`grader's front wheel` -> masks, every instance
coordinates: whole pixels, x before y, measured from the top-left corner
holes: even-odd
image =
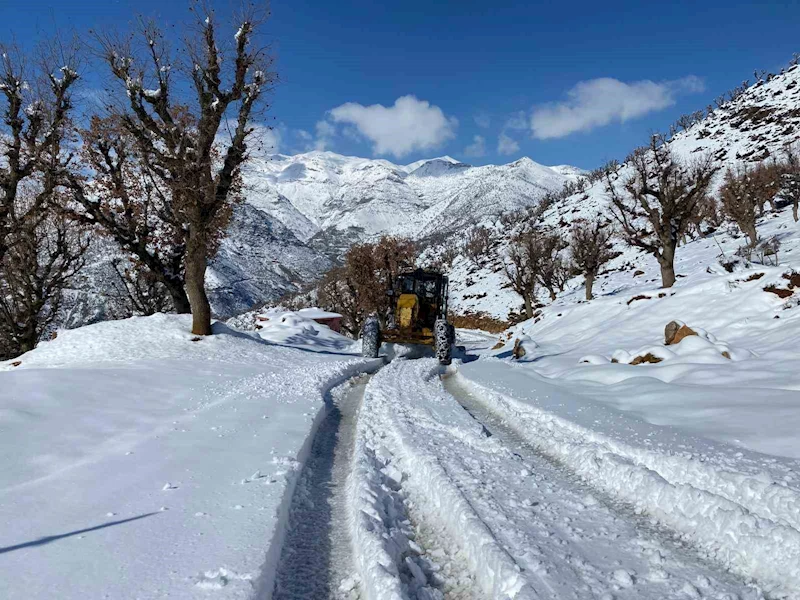
[[[454,328],[444,319],[436,320],[435,327],[435,348],[437,358],[442,365],[450,365],[452,361],[452,347],[454,339]]]
[[[362,329],[362,356],[368,358],[377,358],[379,354],[380,344],[380,325],[377,316],[370,316],[366,320]]]

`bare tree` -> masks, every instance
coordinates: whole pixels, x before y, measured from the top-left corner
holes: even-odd
[[[17,196],[16,210],[12,211],[13,228],[6,253],[0,263],[0,354],[5,354],[5,358],[18,355],[33,349],[58,316],[66,287],[83,265],[87,241],[77,226],[43,205],[36,206],[39,201],[38,195],[32,193],[29,197]]]
[[[612,233],[611,228],[597,218],[594,222],[579,221],[574,224],[570,241],[571,259],[572,265],[576,272],[580,273],[585,277],[586,300],[593,299],[592,291],[594,282],[602,266],[615,256],[610,246],[610,241]]]
[[[117,277],[122,292],[119,296],[125,302],[127,315],[150,315],[161,312],[167,312],[173,308],[173,298],[160,279],[153,272],[130,260],[115,258],[112,262],[112,266]]]
[[[504,273],[513,290],[523,298],[526,319],[532,318],[538,280],[535,271],[532,267],[534,261],[534,257],[537,253],[535,234],[531,231],[523,231],[514,235],[510,240],[503,263]]]
[[[531,263],[530,267],[534,272],[539,282],[549,293],[551,301],[556,300],[558,290],[562,292],[569,276],[569,271],[561,253],[568,245],[557,231],[544,231],[536,229],[532,231],[533,237],[532,253],[530,257]]]
[[[612,215],[619,224],[623,238],[629,245],[640,248],[653,255],[661,266],[662,284],[665,288],[675,284],[674,260],[677,247],[703,205],[712,178],[716,170],[709,157],[690,164],[681,163],[671,152],[667,146],[654,137],[649,147],[637,149],[629,158],[634,174],[624,182],[622,191],[608,178],[607,189],[612,201]]]
[[[484,258],[488,256],[491,250],[492,238],[492,233],[490,229],[484,226],[478,226],[471,229],[467,236],[466,242],[464,246],[465,253],[469,259],[476,267],[480,267]]]
[[[394,288],[399,273],[413,268],[417,255],[416,246],[409,240],[384,235],[377,243],[357,244],[349,249],[345,256],[345,266],[348,278],[355,290],[357,303],[362,315],[367,316],[375,311],[382,320],[392,307],[392,300],[385,292],[390,289],[397,292]]]
[[[763,213],[763,208],[766,203],[774,203],[774,198],[780,190],[780,173],[777,165],[762,163],[749,169],[745,167],[737,170],[728,169],[725,174],[724,184],[720,192],[720,197],[723,209],[726,215],[733,220],[748,237],[751,247],[755,247],[758,242],[756,223],[757,218]]]
[[[67,169],[64,174],[74,202],[66,209],[73,219],[95,228],[112,239],[137,262],[128,272],[136,275],[134,279],[126,278],[126,290],[145,284],[149,287],[159,283],[168,291],[173,309],[179,313],[190,313],[190,304],[184,288],[184,257],[186,249],[186,228],[173,206],[171,191],[155,169],[149,169],[146,158],[139,155],[139,147],[117,116],[102,119],[94,116],[88,129],[83,132],[83,146],[81,154],[85,172],[79,174]]]
[[[783,164],[780,195],[785,199],[792,202],[793,208],[793,218],[796,223],[799,219],[798,211],[800,203],[800,147],[789,147],[786,152],[786,156]]]
[[[411,241],[397,237],[384,236],[376,243],[366,243],[353,245],[345,255],[343,266],[333,269],[326,274],[319,287],[320,301],[325,308],[339,312],[343,315],[343,326],[347,332],[354,336],[358,335],[365,318],[373,313],[377,313],[382,320],[392,308],[392,299],[386,293],[388,289],[393,289],[399,273],[413,268],[417,257],[416,247]]]
[[[15,220],[14,213],[19,211],[21,204],[17,201],[26,183],[37,177],[39,184],[36,195],[23,203],[31,212],[36,212],[53,193],[58,183],[55,174],[62,162],[62,145],[67,134],[72,103],[71,93],[78,78],[76,53],[73,45],[54,44],[53,48],[41,47],[35,54],[36,68],[30,68],[24,52],[18,47],[0,46],[0,113],[2,120],[0,131],[0,230],[0,261],[9,248],[13,221],[20,222],[25,221],[19,214]]]
[[[261,20],[250,14],[243,16],[229,52],[219,43],[213,14],[209,11],[201,17],[177,58],[170,55],[162,33],[155,24],[143,24],[137,38],[143,51],[140,56],[132,48],[133,39],[121,42],[106,36],[97,36],[101,52],[114,78],[121,84],[127,97],[127,108],[119,114],[123,128],[131,135],[147,164],[168,186],[175,212],[186,226],[185,285],[193,316],[192,333],[203,335],[211,334],[211,310],[204,286],[207,263],[215,252],[231,213],[231,204],[237,200],[243,164],[247,158],[247,140],[254,129],[252,123],[254,109],[276,80],[270,69],[272,61],[265,49],[254,45],[255,32]],[[219,134],[227,128],[231,136],[223,149],[219,145]],[[183,93],[187,87],[194,91]]]
[[[318,299],[320,306],[327,310],[333,310],[343,315],[342,328],[353,337],[357,337],[364,319],[364,314],[359,304],[357,290],[345,267],[340,266],[332,269],[324,275],[318,286]]]

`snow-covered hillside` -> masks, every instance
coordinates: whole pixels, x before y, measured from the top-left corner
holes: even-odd
[[[718,170],[711,188],[712,195],[718,192],[727,167],[751,164],[774,157],[779,159],[787,145],[800,143],[800,66],[795,66],[768,81],[758,82],[738,97],[669,141],[668,146],[679,158],[688,161],[709,154]],[[461,256],[456,259],[451,270],[451,303],[457,312],[483,312],[499,319],[507,319],[510,312],[518,312],[522,301],[506,284],[499,263],[500,250],[480,269]],[[653,257],[616,240],[614,248],[622,254],[606,266],[606,275],[600,278],[602,292],[618,294],[629,292],[635,296],[643,279],[654,284],[658,268]],[[599,214],[609,216],[610,201],[605,181],[601,180],[551,207],[543,216],[542,222],[567,234],[571,223],[580,218],[592,219]],[[686,278],[695,267],[701,270],[716,263],[718,255],[731,256],[744,242],[736,227],[718,230],[715,235],[692,240],[677,249],[676,271]],[[800,232],[791,217],[791,208],[786,208],[778,214],[768,213],[758,224],[759,234],[766,238],[777,234],[782,243],[780,259],[783,264],[800,266],[800,253],[795,252],[800,244]],[[621,269],[646,272],[637,280],[620,281],[611,274]],[[496,218],[483,219],[484,224],[496,230],[501,241],[506,234]],[[618,182],[633,174],[631,167],[624,163],[618,171]],[[584,284],[581,277],[569,282],[567,292]]]

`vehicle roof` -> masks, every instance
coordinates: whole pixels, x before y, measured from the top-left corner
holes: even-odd
[[[404,271],[399,274],[400,277],[404,276],[423,277],[446,277],[445,275],[438,271],[418,269],[411,271]]]

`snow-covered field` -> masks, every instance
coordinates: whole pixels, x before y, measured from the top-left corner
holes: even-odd
[[[94,325],[65,332],[12,363],[0,364],[0,597],[10,600],[57,598],[67,600],[106,598],[249,598],[262,589],[271,592],[292,494],[315,430],[327,412],[329,390],[355,374],[377,368],[378,364],[332,348],[320,353],[314,345],[283,348],[217,323],[215,336],[193,341],[187,318],[159,315]]]

